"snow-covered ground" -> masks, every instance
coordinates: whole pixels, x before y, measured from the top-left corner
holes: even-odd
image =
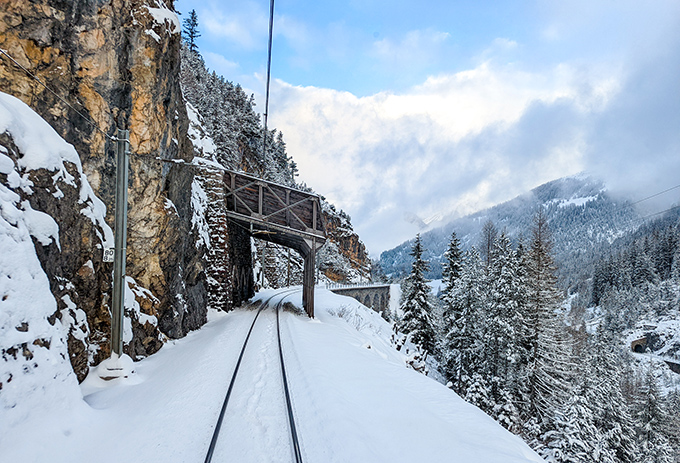
[[[315,320],[286,311],[281,314],[283,347],[304,462],[514,462],[543,461],[526,444],[439,383],[406,367],[404,353],[395,351],[389,343],[390,326],[375,313],[353,300],[318,288]],[[242,343],[255,312],[246,308],[226,313],[211,313],[207,326],[165,346],[158,353],[135,364],[135,373],[129,378],[104,382],[91,375],[80,387],[84,400],[64,399],[68,405],[28,410],[23,420],[7,427],[0,416],[0,461],[45,462],[101,461],[192,462],[203,460]],[[242,363],[215,452],[215,462],[223,457],[238,462],[292,462],[277,360],[274,311],[268,308],[261,315]],[[302,305],[299,291],[286,299],[298,306]],[[259,299],[273,295],[269,290],[258,294]]]

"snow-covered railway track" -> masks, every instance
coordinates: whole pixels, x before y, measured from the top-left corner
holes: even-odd
[[[291,401],[281,341],[279,317],[285,299],[300,289],[280,291],[263,301],[258,308],[242,346],[213,434],[205,460],[206,463],[211,462],[215,454],[222,455],[232,461],[243,461],[244,452],[255,461],[263,461],[255,456],[257,451],[269,453],[267,460],[274,461],[279,458],[286,462],[284,447],[290,448],[295,462],[301,463],[302,459]],[[252,424],[254,431],[249,442],[229,442],[229,417],[225,414],[229,403],[231,415],[239,414]],[[237,376],[241,370],[246,370],[239,378],[238,392],[233,394]],[[274,413],[263,410],[272,408],[273,401],[280,404]],[[273,354],[274,328],[276,332],[277,355]],[[220,434],[226,416],[226,423],[222,438]],[[284,427],[288,428],[288,439],[284,435]],[[249,382],[241,377],[251,375]],[[285,409],[281,398],[282,392],[285,400]],[[273,313],[265,309],[273,306]],[[225,457],[216,460],[225,461]],[[260,347],[258,351],[253,345]],[[278,455],[274,459],[272,453]]]

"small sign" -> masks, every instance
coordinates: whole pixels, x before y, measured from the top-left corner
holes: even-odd
[[[115,249],[113,248],[105,248],[103,254],[103,262],[114,262]]]

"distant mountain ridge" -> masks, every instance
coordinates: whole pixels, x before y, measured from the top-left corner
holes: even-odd
[[[638,225],[640,217],[630,201],[615,200],[609,195],[603,182],[584,173],[548,182],[511,200],[481,211],[454,220],[443,226],[421,234],[425,249],[424,258],[430,262],[430,270],[426,277],[434,279],[441,278],[441,264],[452,233],[455,229],[464,251],[479,244],[482,228],[487,221],[491,220],[500,233],[503,229],[511,239],[516,240],[529,236],[535,212],[542,206],[547,214],[554,241],[554,254],[563,286],[569,286],[580,272],[584,271],[583,262],[590,262],[603,243],[610,243]],[[413,240],[409,240],[390,250],[383,252],[380,256],[380,264],[386,275],[398,278],[408,273],[411,263],[410,252]]]

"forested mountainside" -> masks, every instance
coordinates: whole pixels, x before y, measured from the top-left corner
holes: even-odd
[[[525,240],[534,215],[540,206],[544,209],[554,240],[554,254],[560,278],[560,285],[565,288],[575,284],[579,277],[588,273],[602,243],[610,243],[627,231],[634,229],[640,224],[639,216],[630,203],[612,198],[607,192],[603,183],[589,176],[578,175],[549,182],[509,201],[479,212],[457,219],[442,227],[421,234],[425,259],[430,262],[430,269],[426,276],[432,279],[441,278],[445,251],[452,232],[456,232],[464,251],[475,245],[479,248],[483,226],[491,221],[499,232],[504,231],[511,240]],[[380,264],[386,275],[399,279],[408,272],[412,261],[409,252],[414,241],[410,240],[391,250],[383,252],[380,257]]]
[[[295,185],[295,164],[286,153],[282,134],[271,130],[264,159],[260,154],[263,142],[262,129],[252,99],[239,87],[207,71],[198,55],[192,56],[182,52],[181,26],[172,1],[154,0],[75,1],[39,0],[29,2],[9,0],[0,9],[0,82],[2,91],[21,100],[52,128],[41,130],[34,139],[57,140],[41,146],[58,150],[52,153],[48,150],[29,164],[35,144],[20,142],[33,113],[8,102],[0,140],[2,159],[3,217],[15,228],[23,216],[55,303],[35,308],[42,321],[60,329],[36,331],[21,321],[21,311],[32,307],[14,304],[3,292],[2,311],[11,304],[18,318],[3,318],[0,342],[3,362],[44,358],[39,352],[57,349],[56,357],[69,362],[81,382],[91,367],[109,356],[111,264],[102,262],[102,249],[111,245],[115,183],[116,129],[130,129],[130,162],[124,351],[135,360],[154,353],[169,339],[181,337],[205,324],[208,306],[230,309],[245,296],[233,293],[231,263],[239,259],[259,259],[248,236],[226,227],[220,201],[220,167],[239,169],[288,185]],[[350,225],[337,234],[335,258],[341,267],[333,267],[333,278],[353,279],[367,271],[365,250]],[[0,379],[0,383],[22,387],[21,376],[11,374]],[[328,222],[347,219],[328,207]],[[15,261],[3,261],[2,273],[10,276]],[[47,231],[31,225],[36,217],[51,226]],[[67,150],[62,143],[74,149],[79,162]],[[215,275],[222,277],[223,285],[216,285]],[[256,261],[254,268],[268,268]],[[3,238],[16,241],[9,232]],[[58,350],[66,344],[68,353]],[[50,338],[39,337],[49,331]]]
[[[675,209],[664,216],[641,227],[636,231],[617,240],[601,258],[597,260],[589,280],[589,291],[573,303],[575,310],[587,309],[583,317],[591,323],[599,321],[609,330],[623,335],[628,345],[634,340],[645,339],[639,346],[642,352],[658,355],[680,362],[680,210]]]
[[[549,462],[676,462],[680,454],[680,422],[676,413],[680,398],[680,262],[680,219],[678,211],[627,234],[598,252],[606,257],[593,259],[594,267],[571,289],[583,291],[566,296],[557,283],[550,228],[546,213],[539,209],[524,241],[512,243],[506,234],[489,225],[483,227],[481,243],[464,252],[456,234],[450,236],[446,251],[441,291],[435,298],[425,280],[424,245],[417,235],[411,252],[414,262],[402,286],[402,299],[399,311],[393,314],[396,345],[413,342],[421,359],[430,354],[437,359],[442,374],[457,393],[486,412],[506,428],[520,435]]]

